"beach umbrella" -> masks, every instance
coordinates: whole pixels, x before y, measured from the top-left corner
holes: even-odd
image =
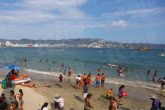
[[[20,70],[21,68],[19,66],[15,65],[10,65],[5,68],[7,69],[11,69]]]

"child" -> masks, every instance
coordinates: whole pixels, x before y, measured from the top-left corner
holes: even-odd
[[[22,89],[19,89],[19,94],[18,92],[17,96],[19,100],[19,110],[23,110],[23,105],[24,101],[23,100],[23,94],[24,96]]]
[[[125,86],[123,85],[122,84],[119,88],[118,96],[119,98],[119,104],[121,104],[122,98],[125,96],[127,96],[127,94],[124,90]]]

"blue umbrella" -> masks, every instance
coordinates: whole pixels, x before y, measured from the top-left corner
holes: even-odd
[[[21,68],[19,66],[15,65],[10,65],[5,68],[10,69],[20,70]]]

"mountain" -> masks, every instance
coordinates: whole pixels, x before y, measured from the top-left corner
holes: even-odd
[[[67,39],[57,40],[34,40],[28,39],[12,40],[4,39],[0,39],[0,41],[3,47],[4,45],[5,47],[5,42],[8,41],[12,43],[13,44],[33,44],[31,45],[37,44],[41,45],[42,44],[48,44],[53,47],[54,45],[54,48],[57,44],[59,47],[62,43],[63,44],[62,47],[72,47],[76,48],[80,47],[87,48],[122,48],[137,49],[141,49],[145,48],[150,49],[165,49],[165,44],[155,44],[139,43],[125,43],[119,42],[107,41],[102,39],[98,39],[82,38],[78,38],[76,39],[69,39],[65,40]]]

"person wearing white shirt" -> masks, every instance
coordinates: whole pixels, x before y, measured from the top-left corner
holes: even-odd
[[[56,95],[56,97],[54,99],[54,105],[55,109],[59,110],[63,110],[64,108],[64,100],[60,95]]]

